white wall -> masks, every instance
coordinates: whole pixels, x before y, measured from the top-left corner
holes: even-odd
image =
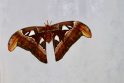
[[[122,0],[0,0],[0,83],[124,83],[124,33],[123,35],[124,27],[124,1]],[[30,53],[18,47],[12,52],[10,53],[7,48],[7,44],[10,37],[14,32],[24,27],[35,25],[43,25],[46,20],[52,21],[53,24],[60,21],[71,20],[78,20],[83,22],[89,26],[93,34],[93,38],[89,39],[83,37],[75,43],[61,61],[57,62],[54,61],[54,55],[53,53],[52,42],[48,47],[47,51],[49,59],[49,63],[47,65],[40,62]]]

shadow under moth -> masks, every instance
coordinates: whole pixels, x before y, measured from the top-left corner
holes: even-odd
[[[92,36],[92,34],[88,26],[83,23],[79,21],[69,21],[61,22],[51,25],[50,25],[47,20],[47,24],[44,25],[46,26],[32,26],[24,28],[20,30],[19,30],[13,34],[9,40],[8,45],[8,49],[10,52],[12,51],[18,46],[26,50],[31,52],[38,60],[44,63],[47,63],[46,48],[46,42],[49,43],[52,41],[53,41],[53,44],[55,56],[56,61],[58,61],[63,58],[63,57],[65,54],[69,49],[81,36],[86,36],[84,37],[91,38]]]

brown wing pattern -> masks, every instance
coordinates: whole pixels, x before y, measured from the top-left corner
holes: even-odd
[[[74,43],[82,36],[84,36],[88,38],[91,38],[92,36],[91,32],[87,25],[84,24],[78,21],[67,21],[63,22],[57,23],[53,25],[37,26],[33,26],[24,28],[14,33],[11,37],[8,43],[8,47],[9,51],[13,51],[16,47],[17,46],[18,46],[26,50],[31,52],[37,59],[44,63],[47,63],[46,48],[46,42],[48,42],[48,43],[52,40],[53,40],[53,44],[55,53],[55,57],[56,61],[58,61],[63,58],[63,57],[65,54]],[[65,30],[63,30],[64,27],[68,28]],[[35,34],[31,34],[32,30],[34,33]],[[56,39],[56,36],[58,36],[58,39]]]
[[[63,57],[65,54],[74,43],[83,35],[89,38],[92,36],[91,33],[90,29],[84,24],[78,21],[68,21],[64,22],[58,23],[52,26],[54,27],[58,27],[63,31],[58,31],[60,32],[56,34],[59,36],[60,40],[61,41],[55,41],[57,40],[53,39],[53,43],[55,52],[55,57],[57,62],[58,61],[63,58]],[[66,26],[69,30],[65,31],[65,33],[62,29],[62,26]]]
[[[37,59],[44,63],[47,63],[46,50],[46,43],[45,45],[46,42],[45,41],[41,42],[41,45],[40,43],[40,39],[43,38],[41,33],[39,32],[45,29],[42,29],[45,27],[34,26],[32,27],[28,27],[20,30],[14,33],[11,37],[9,41],[8,46],[9,51],[13,51],[16,47],[17,46],[18,46],[26,50],[31,52]],[[34,34],[30,36],[29,33],[30,35],[31,31],[34,31]]]

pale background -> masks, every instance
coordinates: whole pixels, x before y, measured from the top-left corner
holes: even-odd
[[[124,0],[0,0],[0,83],[124,83],[124,19]],[[93,34],[93,38],[89,39],[82,37],[72,46],[61,61],[57,62],[54,61],[54,56],[53,52],[52,43],[47,46],[47,51],[49,62],[48,64],[44,64],[40,62],[29,52],[17,47],[14,51],[10,53],[7,48],[7,44],[10,37],[14,32],[24,27],[35,25],[43,25],[46,20],[52,21],[53,24],[57,22],[71,20],[78,20],[83,22],[89,26]]]

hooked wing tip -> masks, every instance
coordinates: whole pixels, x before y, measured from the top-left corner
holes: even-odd
[[[13,51],[16,47],[17,46],[18,38],[14,37],[10,38],[8,45],[8,49],[10,52]]]
[[[14,50],[16,47],[19,39],[19,35],[18,34],[22,31],[17,31],[19,32],[14,33],[9,40],[8,45],[8,49],[10,52]]]
[[[81,33],[82,31],[83,36],[88,37],[86,38],[91,38],[92,36],[91,30],[90,30],[88,26],[84,25],[86,26],[82,25],[80,28]]]
[[[81,22],[77,21],[74,22],[75,27],[76,27],[81,31],[82,35],[88,38],[91,38],[92,36],[91,30],[90,30],[88,26]]]

